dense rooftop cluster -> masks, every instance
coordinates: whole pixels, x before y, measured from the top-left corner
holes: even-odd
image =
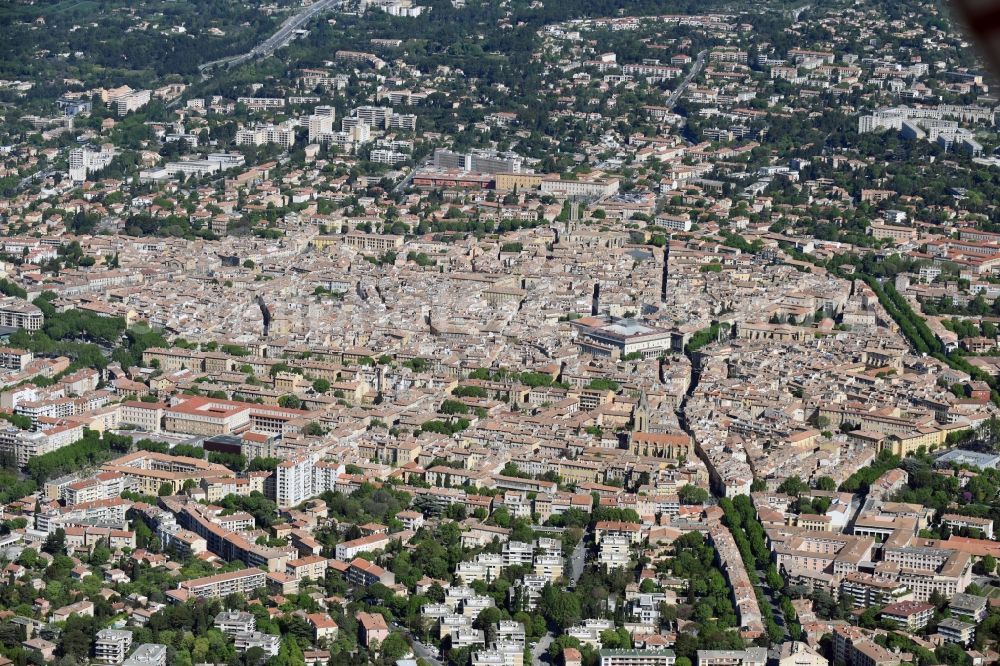
[[[118,665],[639,666],[978,666],[1000,662],[996,521],[1000,519],[1000,147],[991,78],[938,3],[718,3],[367,0],[269,3],[66,3],[13,3],[0,17],[0,167],[0,607],[0,664]]]

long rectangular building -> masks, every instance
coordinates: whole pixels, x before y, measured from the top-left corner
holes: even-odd
[[[164,426],[166,431],[209,436],[234,433],[249,430],[270,434],[281,434],[286,423],[304,416],[309,413],[301,410],[243,402],[202,397],[194,397],[166,409],[164,415]]]
[[[102,467],[102,471],[119,473],[137,484],[139,492],[156,496],[164,483],[170,484],[172,494],[180,491],[187,480],[201,481],[206,478],[231,477],[235,476],[233,472],[222,465],[191,457],[175,456],[148,451],[138,451],[118,458],[107,463]]]
[[[633,649],[609,649],[600,651],[600,666],[673,666],[676,662],[676,655],[672,650],[664,649],[647,649],[643,650]]]
[[[247,595],[266,585],[266,573],[262,570],[255,567],[243,570],[219,574],[190,580],[180,583],[178,589],[168,591],[167,596],[174,600],[182,603],[192,597],[209,598],[220,598],[235,593]]]
[[[189,505],[178,513],[178,523],[183,527],[204,538],[210,551],[229,561],[238,560],[250,566],[264,567],[271,571],[284,571],[290,556],[294,556],[295,551],[291,549],[281,549],[258,545],[240,534],[215,523]]]

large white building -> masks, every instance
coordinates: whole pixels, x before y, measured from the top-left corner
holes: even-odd
[[[21,469],[26,466],[30,460],[38,456],[51,452],[80,440],[83,436],[83,426],[79,424],[55,426],[44,431],[24,431],[11,426],[0,429],[0,454],[11,457]]]
[[[102,664],[117,665],[123,663],[132,645],[132,632],[126,630],[104,629],[97,633],[94,645],[94,661]]]
[[[124,116],[141,108],[150,102],[151,98],[151,91],[146,90],[140,91],[133,91],[121,96],[115,98],[111,102],[115,107],[117,115]]]
[[[214,626],[227,635],[232,636],[241,633],[247,633],[255,631],[256,627],[256,620],[254,615],[245,611],[223,611],[216,616],[214,620]]]
[[[41,309],[23,299],[12,296],[0,299],[0,326],[14,328],[21,328],[31,332],[40,330],[44,322],[44,316]]]
[[[390,119],[393,114],[393,110],[388,107],[362,106],[354,109],[354,116],[371,127],[375,128],[384,129],[388,127]]]
[[[627,537],[617,536],[609,536],[602,540],[598,559],[598,563],[608,569],[621,568],[627,567],[630,563],[630,542]]]
[[[686,232],[690,231],[693,225],[692,221],[688,218],[682,216],[670,215],[662,215],[656,217],[654,223],[658,226],[662,227],[671,231]]]
[[[278,507],[283,508],[295,506],[314,496],[314,467],[318,454],[314,453],[308,453],[281,462],[276,468],[276,496]]]
[[[236,134],[235,140],[237,145],[244,146],[259,146],[270,143],[276,144],[286,149],[291,148],[295,142],[295,130],[291,123],[286,122],[278,125],[268,124],[239,130]]]
[[[629,649],[616,650],[600,650],[600,666],[673,666],[676,662],[676,656],[672,650],[664,649],[649,649],[645,650]]]
[[[334,107],[324,106],[319,106],[315,108],[314,113],[307,118],[308,134],[308,140],[310,143],[317,142],[321,140],[322,135],[334,132],[335,111]]]
[[[77,148],[70,151],[69,158],[69,167],[68,171],[70,179],[76,182],[83,182],[90,173],[98,171],[109,166],[115,155],[114,148],[103,148],[99,151],[94,151],[88,148]]]
[[[60,489],[60,498],[69,506],[120,497],[122,492],[134,486],[123,474],[112,472],[100,472],[94,476],[66,485]]]
[[[283,108],[285,105],[285,100],[281,98],[239,97],[236,103],[245,105],[249,110],[261,110]]]
[[[280,648],[281,638],[280,636],[255,631],[241,633],[234,635],[234,646],[238,652],[242,653],[252,648],[257,647],[263,650],[266,655],[270,657],[276,657]]]
[[[610,196],[618,192],[619,186],[619,180],[615,178],[588,180],[565,180],[557,178],[544,178],[541,183],[541,193],[567,197],[602,198]]]
[[[414,114],[398,114],[394,113],[389,119],[388,125],[389,129],[415,131],[417,124],[417,116]]]
[[[343,131],[323,133],[318,136],[320,143],[333,145],[347,152],[354,152],[358,146],[371,141],[371,127],[363,122],[359,122],[357,118],[346,118],[342,121]]]
[[[406,161],[409,157],[409,154],[398,152],[391,150],[378,148],[371,151],[370,157],[370,161],[375,163],[393,165]]]
[[[963,122],[969,122],[973,123],[982,122],[992,125],[995,119],[995,112],[989,108],[967,105],[940,105],[932,107],[911,108],[906,106],[889,107],[876,110],[870,115],[859,116],[858,133],[865,133],[892,129],[898,131],[903,130],[903,123],[909,121],[939,121],[951,118]]]
[[[124,666],[166,666],[167,660],[167,647],[161,644],[147,643],[139,646],[133,654],[123,662]]]

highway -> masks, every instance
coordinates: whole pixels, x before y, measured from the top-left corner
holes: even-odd
[[[199,69],[206,78],[206,72],[219,66],[227,66],[237,65],[257,57],[266,57],[289,43],[292,39],[296,30],[300,29],[318,14],[334,7],[339,4],[342,0],[321,0],[303,9],[298,13],[286,19],[275,33],[246,53],[232,56],[200,65]]]
[[[792,10],[793,22],[798,22],[799,18],[802,13],[811,9],[812,5],[811,4],[807,4],[803,6],[796,9]]]
[[[699,75],[705,65],[707,54],[707,50],[703,50],[697,54],[695,62],[690,71],[686,76],[681,83],[671,94],[668,98],[665,105],[667,109],[672,109],[677,103],[687,87],[695,77]]]

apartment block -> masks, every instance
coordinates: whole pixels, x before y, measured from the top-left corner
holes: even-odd
[[[68,173],[71,180],[78,182],[84,182],[88,175],[108,167],[116,154],[113,149],[95,151],[88,148],[77,148],[70,151]]]
[[[221,598],[233,593],[248,595],[266,585],[266,575],[263,570],[255,568],[249,568],[243,570],[198,578],[182,582],[177,589],[168,591],[167,595],[176,601],[185,601],[191,597],[214,598]]]
[[[917,601],[904,601],[891,604],[882,608],[881,617],[884,621],[892,623],[897,627],[909,632],[915,632],[923,628],[933,617],[935,609],[931,604]]]
[[[324,106],[319,106],[314,109],[314,113],[308,117],[306,122],[308,129],[308,140],[310,143],[319,142],[323,134],[331,133],[334,131],[335,113],[334,107]]]
[[[912,600],[914,595],[892,576],[876,576],[859,572],[853,572],[844,576],[840,583],[840,595],[850,595],[856,608],[865,608],[873,606],[885,606],[896,602]]]
[[[353,540],[337,544],[336,549],[336,558],[343,561],[348,561],[352,560],[359,554],[363,552],[375,552],[383,550],[391,540],[389,536],[384,534],[374,534]]]
[[[314,466],[318,457],[318,453],[308,453],[281,462],[276,468],[276,500],[279,508],[294,507],[314,496]]]
[[[621,537],[627,539],[630,544],[636,544],[640,542],[642,538],[641,526],[636,523],[631,523],[611,521],[598,521],[595,526],[595,541],[599,546],[605,537]]]
[[[151,91],[147,90],[141,91],[132,91],[113,100],[117,115],[124,116],[131,112],[137,111],[151,101]]]
[[[982,534],[982,538],[992,540],[994,537],[994,529],[993,520],[988,518],[981,518],[956,514],[944,514],[941,518],[942,524],[946,525],[954,532],[962,529],[977,530]]]
[[[395,578],[393,573],[384,569],[381,567],[362,558],[356,558],[350,562],[350,564],[345,575],[347,582],[357,585],[372,585],[376,583],[380,583],[387,586],[395,584]]]
[[[745,650],[697,650],[697,666],[767,666],[767,650],[763,648],[749,648]]]
[[[44,315],[39,308],[23,299],[12,297],[0,298],[0,327],[22,329],[31,332],[40,330],[44,322]]]
[[[251,632],[244,632],[237,634],[233,637],[235,647],[238,652],[243,653],[252,648],[260,648],[269,657],[276,657],[279,651],[281,642],[281,636],[254,631]]]
[[[123,663],[132,645],[132,632],[126,630],[104,629],[97,633],[94,644],[94,657],[95,661],[102,664],[117,665]]]
[[[112,472],[101,472],[91,477],[67,485],[61,489],[60,498],[69,506],[109,499],[115,499],[132,486],[123,474]]]
[[[293,147],[295,142],[295,128],[289,122],[278,125],[267,124],[237,131],[235,138],[236,144],[242,146],[259,146],[267,144],[276,144],[286,149]]]
[[[225,611],[218,614],[214,620],[214,626],[225,634],[232,636],[239,633],[246,633],[253,632],[256,628],[256,620],[254,615],[248,612],[242,611]]]
[[[969,645],[975,637],[976,624],[954,618],[947,618],[942,620],[938,624],[938,633],[943,637],[946,642],[955,643],[965,646]]]
[[[320,581],[325,578],[328,560],[318,555],[310,555],[305,557],[288,561],[285,566],[285,573],[300,581],[306,578],[316,581]]]
[[[630,562],[630,542],[628,538],[620,536],[608,536],[603,538],[600,544],[600,549],[598,557],[598,563],[608,569],[621,568],[627,567]]]
[[[677,660],[674,651],[665,649],[627,650],[617,649],[619,650],[600,650],[600,666],[673,666]]]
[[[167,660],[167,646],[161,644],[147,643],[139,646],[132,655],[123,662],[123,666],[166,666]]]

